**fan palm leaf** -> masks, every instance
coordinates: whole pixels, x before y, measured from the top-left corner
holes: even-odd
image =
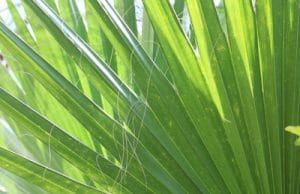
[[[0,27],[1,68],[0,73],[0,128],[1,132],[0,147],[0,192],[51,193],[251,193],[299,193],[300,166],[297,134],[300,119],[299,110],[300,101],[299,78],[299,10],[300,0],[270,0],[242,1],[224,0],[218,5],[212,0],[176,0],[172,3],[166,0],[146,0],[140,1],[128,0],[110,2],[106,0],[70,0],[66,1],[42,0],[2,0],[5,8]],[[12,19],[12,23],[7,22],[8,17]]]

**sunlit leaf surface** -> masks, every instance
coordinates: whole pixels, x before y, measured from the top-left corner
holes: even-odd
[[[299,43],[300,0],[257,0],[253,1],[233,0],[32,0],[0,0],[0,193],[163,193],[198,193],[300,194],[300,89]]]

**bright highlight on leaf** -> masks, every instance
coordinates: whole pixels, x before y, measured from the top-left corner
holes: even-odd
[[[289,126],[285,128],[285,130],[298,136],[300,136],[300,126]]]
[[[295,145],[300,146],[300,130],[300,126],[289,126],[284,129],[289,132],[298,136],[299,136],[296,140],[295,143]]]

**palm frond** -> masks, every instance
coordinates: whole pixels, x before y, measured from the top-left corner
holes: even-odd
[[[3,0],[1,18],[0,25],[0,47],[1,51],[0,86],[0,192],[45,193],[247,193],[275,194],[300,192],[300,165],[299,144],[299,131],[297,126],[300,122],[299,53],[299,0],[266,0],[246,1],[223,0],[217,8],[213,0],[176,0],[172,3],[166,0],[114,0],[70,0],[66,1],[48,0]],[[11,18],[11,23],[5,20]]]

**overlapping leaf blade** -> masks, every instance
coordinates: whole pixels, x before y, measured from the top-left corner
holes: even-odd
[[[1,147],[0,148],[0,166],[3,167],[25,179],[27,179],[34,184],[38,185],[49,192],[54,193],[74,193],[78,192],[83,193],[103,193],[94,188],[86,186],[77,182],[54,171],[22,157],[15,153],[9,151]]]
[[[68,173],[69,165],[60,156],[53,154],[53,161],[48,165],[87,184],[86,188],[99,188],[108,191],[113,182],[117,181],[116,192],[163,193],[297,193],[299,189],[299,150],[293,144],[300,144],[295,135],[283,133],[285,126],[299,126],[299,64],[299,0],[268,0],[244,1],[223,0],[218,9],[225,10],[225,14],[216,11],[213,0],[175,0],[173,7],[168,1],[143,0],[144,21],[136,21],[136,2],[132,0],[115,1],[114,5],[106,0],[89,0],[82,11],[77,0],[59,1],[47,0],[52,9],[42,0],[24,0],[28,18],[22,16],[9,4],[25,43],[2,25],[0,36],[3,52],[12,70],[25,71],[35,78],[16,73],[26,93],[32,88],[34,92],[26,95],[22,94],[13,82],[0,83],[22,101],[66,128],[67,132],[80,138],[72,140],[93,155],[104,154],[100,163],[113,165],[122,175],[105,168],[101,176],[90,172],[84,173],[79,161],[82,152],[75,154],[68,151],[68,141],[60,142],[59,136],[69,137],[67,133],[50,133],[51,141],[58,144],[49,150],[37,140],[35,144],[44,156],[36,158],[44,164],[50,159],[46,156],[54,150],[67,159],[77,168],[75,173]],[[38,136],[37,131],[43,122],[30,114],[25,116],[24,110],[31,112],[26,106],[1,89],[2,110],[4,116],[16,132],[34,134],[47,144],[46,135]],[[37,153],[28,146],[30,142],[20,138],[20,142],[36,157]],[[87,169],[97,169],[92,160],[85,158]],[[27,32],[29,21],[38,40],[32,41],[32,33]],[[33,128],[24,129],[21,124],[35,123]],[[52,50],[48,52],[44,42],[48,40]],[[98,176],[108,180],[107,184],[97,180]],[[296,133],[295,128],[287,127],[288,132]],[[25,42],[37,49],[35,53]],[[49,99],[44,100],[38,95],[44,95]],[[48,59],[48,64],[40,55]],[[66,114],[66,119],[59,118]],[[48,103],[52,105],[47,111]]]

